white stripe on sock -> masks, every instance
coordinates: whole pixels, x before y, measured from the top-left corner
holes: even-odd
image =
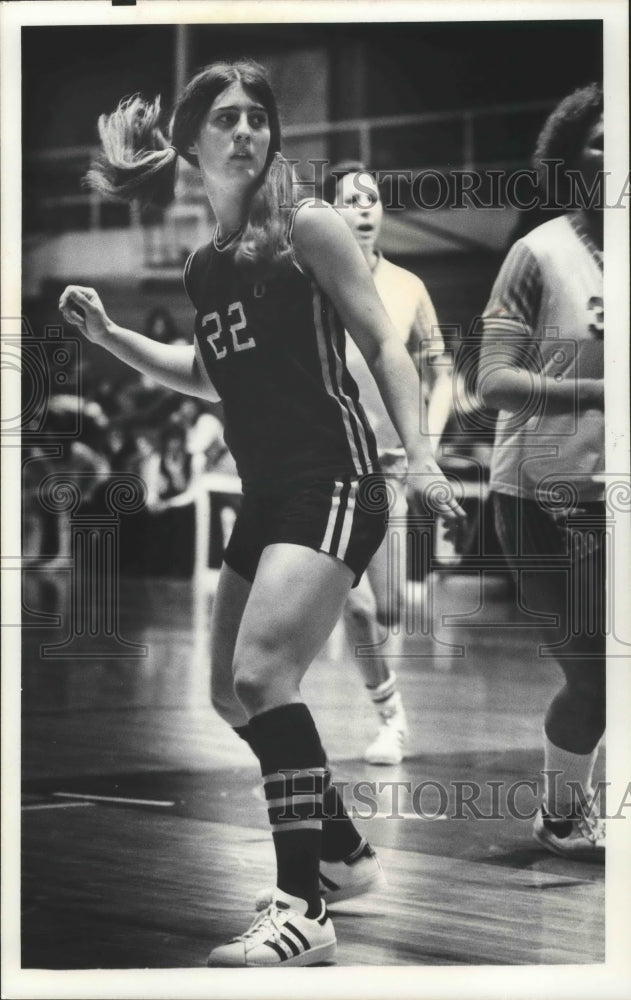
[[[302,820],[297,820],[289,822],[273,823],[270,824],[273,832],[289,832],[299,830],[313,829],[314,830],[321,830],[322,826],[322,821],[317,819],[306,819]]]
[[[301,779],[307,777],[317,778],[324,777],[327,773],[327,768],[314,767],[313,768],[299,769],[288,768],[286,772],[274,772],[264,775],[262,779],[264,784],[280,781],[284,781],[297,779]]]
[[[268,808],[273,808],[285,806],[289,807],[293,804],[302,804],[306,803],[321,804],[323,798],[322,794],[299,794],[273,799],[266,800],[266,804]]]

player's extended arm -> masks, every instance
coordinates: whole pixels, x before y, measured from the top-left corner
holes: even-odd
[[[218,400],[219,396],[205,372],[201,371],[195,356],[194,346],[161,344],[141,334],[120,327],[109,318],[96,291],[82,286],[71,285],[66,288],[60,297],[59,308],[65,319],[80,330],[86,338],[104,348],[138,371],[149,376],[171,389],[187,394],[201,397],[213,402]]]
[[[460,517],[463,513],[433,458],[429,440],[420,433],[419,408],[424,405],[418,376],[406,347],[394,329],[377,292],[367,264],[346,224],[330,206],[318,204],[302,208],[297,214],[294,230],[294,246],[299,260],[331,299],[345,327],[356,342],[374,377],[391,420],[401,439],[408,457],[409,481],[413,490],[417,483],[420,495],[431,478],[444,486],[445,502],[444,516]]]
[[[492,290],[489,304],[483,316],[483,335],[478,364],[477,388],[480,401],[490,408],[531,415],[543,405],[550,415],[604,407],[604,386],[602,377],[577,378],[575,369],[545,371],[533,333],[539,324],[539,312],[544,283],[537,258],[522,240],[518,240],[510,249],[501,267]],[[563,334],[571,336],[572,331],[568,330]]]
[[[478,365],[477,392],[484,405],[490,408],[512,412],[526,411],[530,415],[543,404],[547,414],[558,414],[576,411],[577,405],[580,410],[604,409],[604,380],[600,378],[577,378],[570,371],[553,377],[538,369],[534,365],[526,367],[523,360],[527,355],[525,339],[521,340],[515,336],[514,327],[507,326],[504,336],[496,318],[492,332],[484,331]]]

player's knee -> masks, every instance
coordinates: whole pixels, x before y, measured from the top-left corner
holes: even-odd
[[[366,593],[356,593],[352,591],[351,592],[344,607],[344,619],[355,626],[366,626],[370,624],[375,620],[377,612],[376,603],[370,594]]]
[[[261,627],[240,636],[235,650],[232,668],[235,693],[242,705],[250,712],[264,709],[271,699],[281,703],[284,695],[293,692],[292,678],[304,658],[300,633],[289,621],[276,621],[268,627]]]
[[[280,704],[288,700],[293,693],[292,680],[295,657],[282,642],[274,643],[271,639],[263,643],[245,643],[236,651],[234,665],[234,688],[236,696],[241,705],[251,714],[265,710],[271,703]]]
[[[279,701],[279,693],[276,689],[277,685],[269,675],[252,670],[245,669],[235,675],[235,693],[240,706],[250,715],[259,713],[266,710],[274,700],[279,703],[289,699],[281,697]]]
[[[247,646],[241,654],[235,657],[234,670],[234,692],[240,704],[250,710],[256,709],[265,702],[273,677],[273,672],[267,668],[267,661],[255,653],[251,648]]]

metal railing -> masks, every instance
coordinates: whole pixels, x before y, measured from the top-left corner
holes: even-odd
[[[358,159],[370,166],[374,166],[379,157],[375,153],[374,133],[384,130],[422,128],[432,125],[454,124],[454,132],[459,132],[461,153],[458,164],[450,163],[448,167],[466,170],[472,170],[502,165],[517,165],[503,157],[492,163],[484,157],[476,157],[476,124],[487,118],[507,116],[512,120],[521,116],[536,115],[542,122],[544,115],[555,106],[555,100],[540,100],[536,101],[488,106],[484,108],[350,119],[337,122],[326,122],[285,126],[283,132],[285,140],[299,140],[316,137],[328,137],[346,133],[356,133],[358,146]],[[432,169],[447,169],[447,165],[432,164]],[[523,165],[521,157],[516,163]]]
[[[432,112],[289,125],[284,128],[285,148],[288,156],[306,165],[311,155],[317,158],[314,140],[325,158],[333,157],[335,144],[344,146],[344,158],[355,157],[374,168],[419,171],[430,169],[445,174],[453,170],[517,169],[526,166],[535,136],[546,114],[554,105],[554,100],[492,106],[467,110]],[[96,151],[91,145],[46,150],[26,156],[24,162],[25,232],[62,232],[79,229],[97,230],[110,227],[141,226],[144,219],[135,207],[105,200],[93,192],[82,190],[81,179]],[[179,200],[183,204],[204,204],[204,191],[192,171],[187,177]]]

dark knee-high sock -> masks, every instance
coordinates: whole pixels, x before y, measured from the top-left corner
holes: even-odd
[[[322,836],[321,845],[321,858],[326,861],[338,861],[346,859],[357,850],[359,846],[363,843],[363,839],[350,818],[345,808],[341,797],[336,787],[331,781],[331,771],[327,768],[325,775],[325,786],[323,796]],[[258,754],[251,729],[249,725],[234,727],[235,733],[247,743],[258,758]]]
[[[254,717],[249,722],[250,733],[259,758],[277,859],[277,888],[307,901],[307,916],[314,918],[320,914],[319,871],[322,831],[322,805],[326,759],[313,718],[304,703],[292,703],[266,711]]]
[[[236,727],[233,727],[233,731],[250,746],[250,748],[258,759],[258,753],[254,744],[253,736],[249,724]]]
[[[362,844],[363,839],[350,818],[345,808],[341,797],[336,787],[331,781],[331,771],[327,768],[325,779],[325,788],[323,800],[324,814],[322,829],[322,835],[321,858],[326,861],[339,861],[347,858]]]

